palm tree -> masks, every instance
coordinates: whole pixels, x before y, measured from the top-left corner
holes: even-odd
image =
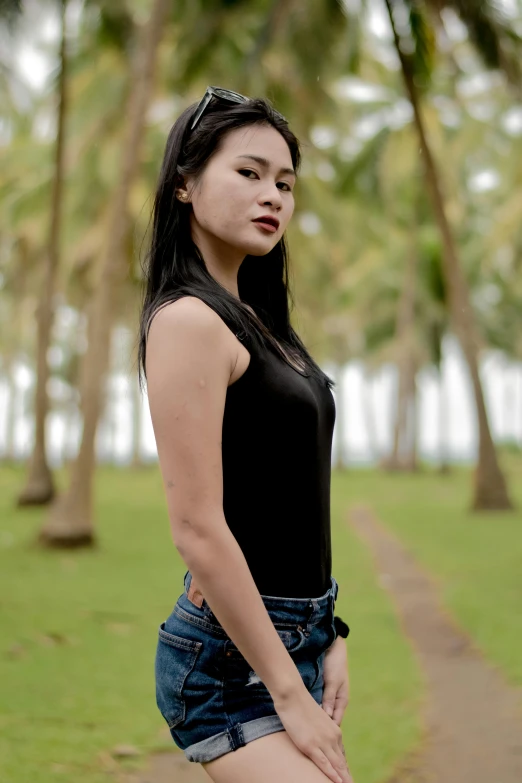
[[[416,305],[418,282],[418,248],[415,238],[411,243],[404,271],[404,279],[401,289],[397,311],[396,337],[399,345],[398,368],[398,382],[396,412],[394,427],[393,449],[391,455],[383,461],[383,466],[390,470],[417,470],[416,447],[416,406],[417,342]],[[413,237],[418,227],[412,227]]]
[[[7,255],[15,262],[1,267],[3,277],[2,296],[2,306],[0,310],[0,350],[1,360],[0,365],[2,378],[9,391],[5,439],[6,443],[4,454],[7,461],[13,460],[15,453],[15,431],[17,400],[14,373],[16,365],[21,356],[26,353],[29,343],[27,325],[30,321],[28,311],[32,304],[28,289],[28,280],[34,272],[33,257],[27,237],[20,233],[10,244]]]
[[[421,108],[421,97],[418,85],[420,80],[429,76],[430,68],[429,44],[433,37],[433,32],[428,23],[426,12],[417,2],[408,2],[410,17],[409,41],[405,44],[403,26],[399,35],[394,13],[393,0],[385,0],[392,28],[395,47],[400,63],[406,91],[414,112],[414,120],[422,152],[426,179],[436,220],[441,236],[443,247],[443,267],[453,327],[461,343],[470,374],[476,403],[479,433],[479,453],[475,477],[473,510],[508,510],[513,508],[504,477],[499,465],[491,433],[479,371],[479,345],[478,332],[471,304],[467,283],[460,264],[456,246],[446,211],[442,193],[441,178],[428,140]],[[407,49],[412,40],[415,44],[415,56],[411,55]]]
[[[52,506],[48,517],[40,533],[40,540],[44,545],[72,547],[88,545],[94,542],[92,522],[92,488],[95,464],[95,437],[102,399],[102,382],[107,373],[114,298],[117,294],[119,284],[125,276],[124,247],[128,231],[129,192],[139,167],[139,157],[145,126],[146,110],[152,95],[160,41],[163,32],[166,13],[169,6],[168,0],[154,0],[148,22],[142,29],[142,37],[133,62],[133,77],[125,117],[126,137],[124,142],[119,181],[113,198],[108,241],[99,272],[98,284],[93,296],[89,312],[88,346],[81,369],[80,386],[83,429],[80,451],[71,469],[71,480],[67,490]]]
[[[102,398],[101,382],[105,377],[108,361],[108,348],[111,323],[114,316],[114,294],[125,276],[125,267],[122,263],[122,245],[127,233],[128,223],[128,190],[136,172],[137,153],[143,130],[143,120],[148,98],[152,90],[152,74],[154,69],[157,47],[162,29],[160,18],[164,18],[168,4],[163,0],[154,0],[147,42],[143,47],[143,60],[137,64],[133,95],[129,103],[129,115],[126,125],[129,130],[121,179],[115,196],[111,224],[111,237],[99,271],[99,280],[104,281],[97,288],[90,308],[89,329],[89,346],[82,366],[80,383],[83,419],[83,434],[79,455],[73,466],[70,486],[64,495],[55,502],[39,537],[44,544],[60,546],[77,546],[92,543],[94,538],[92,526],[92,484],[95,464],[94,443]],[[176,51],[175,85],[185,87],[200,75],[202,65],[214,56],[212,43],[222,35],[226,44],[236,37],[237,26],[225,24],[232,12],[227,1],[217,6],[209,2],[209,22],[205,36],[199,38],[196,44],[187,35],[183,36]],[[341,19],[342,15],[337,3],[329,0],[330,9]],[[227,61],[224,67],[228,74],[238,70]],[[263,16],[257,12],[254,16],[254,28]],[[191,6],[183,10],[182,22],[191,10]],[[216,82],[220,66],[216,64]],[[316,0],[315,6],[320,9],[321,3]]]
[[[57,88],[58,100],[54,171],[53,175],[49,230],[45,266],[44,284],[38,309],[37,356],[37,372],[35,410],[35,439],[26,483],[18,498],[19,506],[46,504],[51,501],[55,494],[55,486],[47,460],[46,449],[45,426],[49,405],[47,390],[49,371],[47,356],[50,344],[54,307],[54,297],[59,261],[59,249],[64,173],[65,139],[65,123],[67,112],[68,65],[66,31],[67,0],[60,0],[60,16],[61,22],[60,35],[59,74]]]

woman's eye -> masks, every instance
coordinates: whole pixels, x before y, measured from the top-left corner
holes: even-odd
[[[252,170],[244,169],[242,169],[238,172],[247,178],[249,178],[249,176],[247,175],[253,174],[255,178],[256,177],[258,176],[256,172]],[[278,186],[282,185],[286,187],[286,191],[291,192],[292,190],[291,186],[288,183],[284,182],[279,182]]]

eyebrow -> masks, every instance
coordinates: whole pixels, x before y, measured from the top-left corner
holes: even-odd
[[[245,158],[253,160],[265,168],[269,168],[270,165],[267,159],[260,156],[245,154],[236,157],[241,158]],[[279,173],[289,174],[297,178],[297,175],[294,169],[290,168],[281,168]]]

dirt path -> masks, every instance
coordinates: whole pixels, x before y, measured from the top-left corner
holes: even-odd
[[[522,783],[522,695],[507,685],[500,672],[488,664],[466,636],[447,615],[441,606],[433,582],[392,534],[380,524],[367,508],[355,508],[348,514],[348,521],[372,552],[383,585],[390,594],[399,613],[404,631],[418,656],[426,679],[427,695],[424,714],[425,740],[415,757],[408,760],[389,783]]]

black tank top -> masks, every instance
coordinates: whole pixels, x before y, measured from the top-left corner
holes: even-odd
[[[222,435],[224,507],[225,518],[245,557],[259,592],[263,595],[287,597],[319,597],[330,588],[331,566],[330,499],[331,453],[336,404],[330,389],[314,378],[295,368],[272,348],[259,349],[253,342],[248,347],[251,358],[245,373],[227,389]]]

